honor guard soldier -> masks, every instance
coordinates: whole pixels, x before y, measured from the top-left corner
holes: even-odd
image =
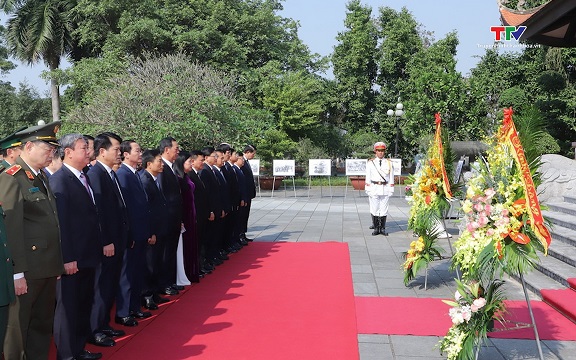
[[[11,252],[14,266],[13,275],[16,299],[9,307],[8,325],[4,348],[5,360],[22,359],[48,359],[54,318],[54,306],[56,298],[56,279],[64,272],[60,243],[59,226],[55,198],[41,169],[49,164],[58,145],[56,137],[60,122],[52,122],[48,124],[35,126],[15,133],[15,139],[22,143],[22,152],[13,164],[0,174],[0,199],[6,216],[5,220],[8,248]]]
[[[375,158],[368,160],[366,171],[366,183],[365,190],[369,198],[370,209],[374,230],[372,233],[373,236],[380,234],[387,236],[388,234],[385,229],[388,210],[389,197],[394,193],[394,180],[392,162],[384,157],[386,146],[384,142],[378,142],[374,144]]]

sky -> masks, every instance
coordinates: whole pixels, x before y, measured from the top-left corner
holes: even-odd
[[[457,31],[460,43],[457,49],[457,64],[456,69],[465,76],[474,68],[486,50],[481,46],[490,46],[494,41],[494,35],[490,30],[490,26],[501,24],[496,0],[467,1],[457,0],[361,0],[362,5],[372,7],[372,15],[377,16],[379,7],[390,7],[397,10],[405,7],[411,12],[418,23],[422,24],[425,30],[433,32],[436,40],[443,38],[450,31]],[[281,16],[292,18],[300,23],[299,36],[312,52],[325,56],[331,54],[336,43],[336,37],[338,33],[344,31],[344,21],[348,0],[284,0],[283,4],[284,10],[280,12]],[[42,64],[31,67],[20,63],[17,68],[0,79],[4,81],[10,81],[14,87],[24,80],[35,88],[43,95],[49,93],[49,85],[39,77],[40,73],[47,68]],[[0,20],[5,24],[6,16],[2,13]],[[70,66],[67,62],[63,66]],[[331,73],[326,74],[330,77]]]

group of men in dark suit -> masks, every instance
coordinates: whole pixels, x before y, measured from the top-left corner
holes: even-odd
[[[5,156],[0,172],[0,198],[6,214],[6,244],[2,258],[6,257],[10,265],[2,276],[14,277],[13,286],[0,287],[0,342],[8,321],[4,350],[6,359],[46,359],[53,327],[58,359],[98,359],[102,354],[85,351],[86,342],[101,346],[115,346],[114,337],[124,335],[124,331],[112,328],[110,314],[115,303],[116,309],[115,323],[127,326],[138,326],[137,319],[151,317],[151,313],[142,309],[156,310],[159,304],[169,300],[161,295],[174,295],[184,288],[176,284],[176,251],[182,225],[182,210],[181,181],[172,168],[180,149],[177,141],[170,137],[163,139],[158,148],[144,152],[134,140],[124,141],[116,134],[107,132],[92,138],[77,134],[66,134],[57,143],[55,135],[59,126],[58,122],[18,131],[0,142],[5,154],[14,156],[14,164],[6,162],[13,158]],[[188,175],[195,185],[194,200],[202,277],[250,241],[246,236],[250,204],[256,193],[253,176],[248,161],[254,157],[255,147],[248,145],[243,153],[237,153],[227,144],[222,144],[216,149],[208,147],[200,151],[192,151],[193,169]],[[55,155],[63,159],[60,169],[52,173],[47,167]],[[4,237],[0,219],[0,236]]]

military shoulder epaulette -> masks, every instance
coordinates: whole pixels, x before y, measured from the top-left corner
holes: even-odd
[[[0,173],[2,173],[5,169],[4,165],[0,163]]]
[[[14,164],[6,170],[6,172],[8,175],[12,175],[12,176],[18,172],[22,167],[20,165],[16,164]]]

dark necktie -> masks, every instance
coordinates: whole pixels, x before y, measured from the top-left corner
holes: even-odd
[[[89,195],[92,201],[94,202],[93,196],[85,175],[81,172],[80,176],[79,176],[81,181]]]
[[[45,192],[49,199],[50,199],[50,192],[48,184],[48,181],[44,173],[43,174],[43,170],[40,170],[37,175],[37,176],[41,181],[43,185]]]
[[[120,198],[125,208],[126,206],[126,205],[122,194],[118,180],[116,173],[113,170],[109,171],[113,181],[115,184],[116,189],[118,192],[117,194]]]
[[[382,159],[380,159],[379,162],[379,166],[383,165],[382,164]]]

